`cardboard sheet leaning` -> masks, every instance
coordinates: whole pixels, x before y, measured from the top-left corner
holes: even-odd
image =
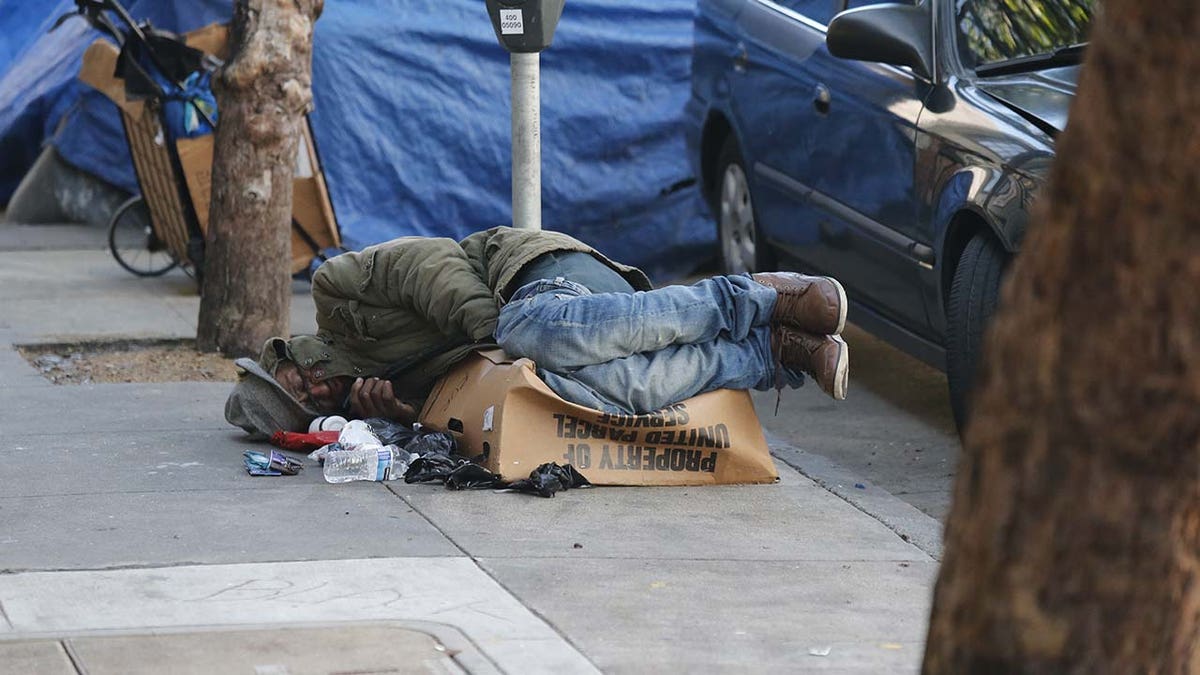
[[[532,360],[511,358],[499,349],[477,352],[446,374],[436,385],[419,416],[422,423],[436,430],[450,432],[458,440],[460,453],[480,458],[485,467],[508,480],[524,478],[542,462],[570,463],[595,485],[695,485],[775,482],[779,478],[748,391],[719,390],[697,396],[648,415],[613,415],[564,401],[551,391],[536,375]]]

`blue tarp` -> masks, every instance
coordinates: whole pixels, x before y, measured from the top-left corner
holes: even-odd
[[[461,237],[473,231],[510,222],[509,59],[494,37],[482,0],[441,0],[433,4],[394,0],[342,0],[327,3],[315,29],[313,128],[338,219],[348,246],[357,247],[407,234]],[[694,0],[568,0],[551,48],[542,54],[543,227],[573,234],[618,259],[644,267],[658,278],[690,271],[712,251],[716,233],[695,186],[670,189],[690,177],[682,131],[682,110],[688,94]],[[76,79],[82,52],[97,35],[79,18],[48,34],[55,17],[74,8],[71,0],[0,4],[0,73],[0,203],[6,202],[45,141],[54,143],[69,163],[133,192],[136,185],[115,105]],[[130,14],[167,30],[184,32],[232,17],[230,0],[129,0]]]

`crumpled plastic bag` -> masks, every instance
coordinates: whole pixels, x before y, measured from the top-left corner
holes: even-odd
[[[453,490],[494,488],[503,485],[500,477],[479,465],[467,462],[455,469],[446,477],[445,486],[449,489]]]
[[[395,445],[402,448],[414,439],[423,434],[420,424],[407,425],[382,418],[368,418],[361,420],[368,425],[382,445]]]
[[[404,450],[417,456],[409,466],[404,478],[406,483],[419,483],[437,481],[442,481],[447,488],[453,490],[492,488],[501,484],[500,477],[481,466],[473,463],[469,459],[454,454],[456,447],[453,437],[445,433],[438,432],[419,435],[404,446]]]
[[[441,432],[430,432],[420,434],[402,446],[408,452],[422,456],[436,455],[453,456],[456,449],[456,443],[451,435]]]
[[[512,482],[506,488],[510,490],[535,494],[546,498],[553,497],[556,492],[566,490],[573,487],[580,488],[590,487],[591,483],[570,464],[560,465],[553,463],[544,463],[531,472],[529,478]]]
[[[426,482],[445,479],[457,468],[468,462],[466,458],[453,455],[455,444],[453,438],[447,434],[438,432],[418,436],[404,446],[404,450],[418,457],[411,462],[405,477],[405,483]]]
[[[418,434],[403,449],[416,456],[411,462],[404,476],[405,483],[418,483],[441,481],[450,490],[498,488],[505,491],[524,492],[552,498],[556,492],[573,488],[590,487],[590,482],[572,466],[547,463],[541,465],[531,472],[529,477],[506,485],[500,476],[462,456],[455,455],[456,446],[453,437],[445,432]]]

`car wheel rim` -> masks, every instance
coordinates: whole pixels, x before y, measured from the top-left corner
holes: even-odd
[[[729,164],[723,176],[720,206],[720,230],[722,251],[727,273],[735,274],[755,271],[756,233],[753,211],[746,174],[738,164]]]

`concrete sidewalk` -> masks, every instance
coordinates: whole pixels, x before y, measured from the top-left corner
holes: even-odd
[[[198,302],[193,281],[177,271],[157,279],[138,279],[116,266],[94,227],[2,226],[0,232],[0,398],[0,673],[221,672],[735,672],[904,673],[918,670],[939,546],[937,523],[886,493],[857,491],[855,478],[820,456],[820,449],[772,445],[782,478],[777,485],[704,488],[601,488],[569,491],[551,499],[487,491],[451,492],[437,485],[371,484],[326,485],[315,464],[296,477],[252,478],[243,469],[241,451],[253,447],[221,417],[228,383],[52,385],[18,355],[12,345],[82,338],[194,337]],[[313,309],[304,284],[295,285],[292,330],[313,331]]]

